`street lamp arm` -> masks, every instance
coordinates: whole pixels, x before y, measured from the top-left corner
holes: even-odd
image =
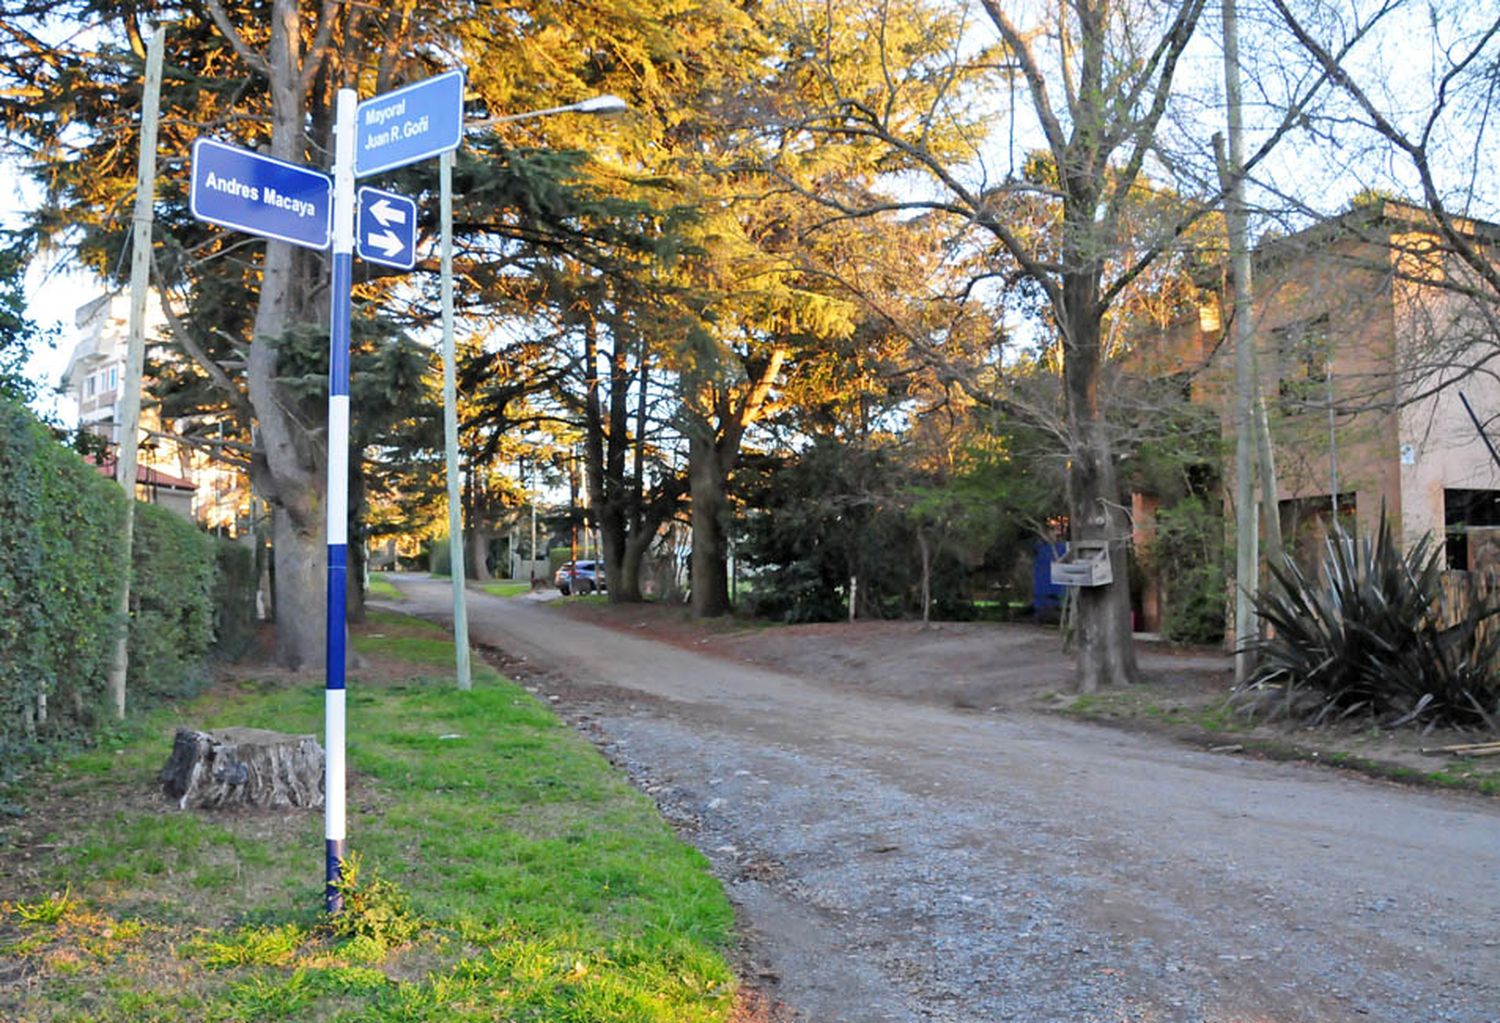
[[[601,116],[615,115],[626,112],[629,108],[627,103],[617,96],[609,94],[589,98],[570,104],[514,114],[497,116],[465,123],[465,129],[480,129],[489,128],[497,125],[528,120],[565,113],[577,113]]]

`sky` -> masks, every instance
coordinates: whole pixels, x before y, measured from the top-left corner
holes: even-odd
[[[55,345],[36,349],[26,364],[26,376],[42,384],[42,390],[32,405],[38,411],[66,423],[75,422],[77,415],[76,402],[53,391],[66,367],[75,336],[74,316],[78,307],[103,293],[105,287],[91,275],[72,270],[54,260],[38,259],[29,269],[26,282],[31,317],[40,327],[53,329]],[[40,202],[36,187],[24,179],[13,164],[0,161],[0,225],[9,230],[22,226],[25,213]]]

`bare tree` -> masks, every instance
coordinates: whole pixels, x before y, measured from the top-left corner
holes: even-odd
[[[834,136],[884,152],[888,169],[920,172],[915,199],[808,191],[846,216],[865,216],[890,209],[935,210],[982,237],[980,244],[994,254],[995,273],[1036,296],[1037,323],[1053,331],[1061,354],[1072,539],[1105,544],[1115,582],[1080,590],[1078,687],[1085,692],[1134,678],[1125,549],[1129,538],[1103,396],[1108,326],[1112,311],[1181,237],[1202,209],[1187,209],[1148,187],[1147,174],[1185,53],[1205,8],[1202,0],[1157,4],[1080,0],[1037,8],[1033,21],[995,0],[982,0],[979,9],[942,17],[918,4],[881,3],[871,16],[866,35],[875,51],[858,66],[879,68],[876,80],[849,81],[840,70],[850,62],[810,7],[798,12],[807,33],[803,71],[824,83],[824,102],[816,111],[787,121],[786,151],[795,155],[798,136]],[[1042,153],[997,179],[987,171],[987,131],[954,111],[1006,105],[994,95],[1013,96],[1018,85]],[[976,48],[972,13],[992,32],[993,46]],[[783,158],[789,180],[799,180],[796,168]],[[1023,112],[1018,101],[1008,109],[1013,122]]]

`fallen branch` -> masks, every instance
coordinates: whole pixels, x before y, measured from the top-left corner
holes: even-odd
[[[1500,740],[1466,744],[1457,744],[1430,748],[1426,747],[1419,748],[1422,755],[1432,756],[1450,755],[1459,756],[1483,756],[1500,755]]]

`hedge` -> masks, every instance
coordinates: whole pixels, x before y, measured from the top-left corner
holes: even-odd
[[[202,679],[204,661],[214,638],[215,555],[213,538],[179,515],[155,505],[137,503],[132,552],[130,664],[127,679],[127,699],[171,697],[190,693]]]
[[[0,596],[0,758],[8,761],[18,746],[90,726],[101,700],[115,633],[119,540],[125,505],[122,490],[52,438],[48,430],[20,406],[0,400]]]
[[[119,548],[125,497],[117,485],[60,443],[28,411],[12,402],[0,401],[0,775],[7,774],[12,760],[52,740],[85,737],[106,716],[105,685],[118,623],[115,607],[119,584]],[[248,548],[208,536],[191,523],[157,505],[136,504],[127,696],[130,707],[191,692],[204,677],[209,655],[233,656],[242,652],[254,630],[253,555]]]

